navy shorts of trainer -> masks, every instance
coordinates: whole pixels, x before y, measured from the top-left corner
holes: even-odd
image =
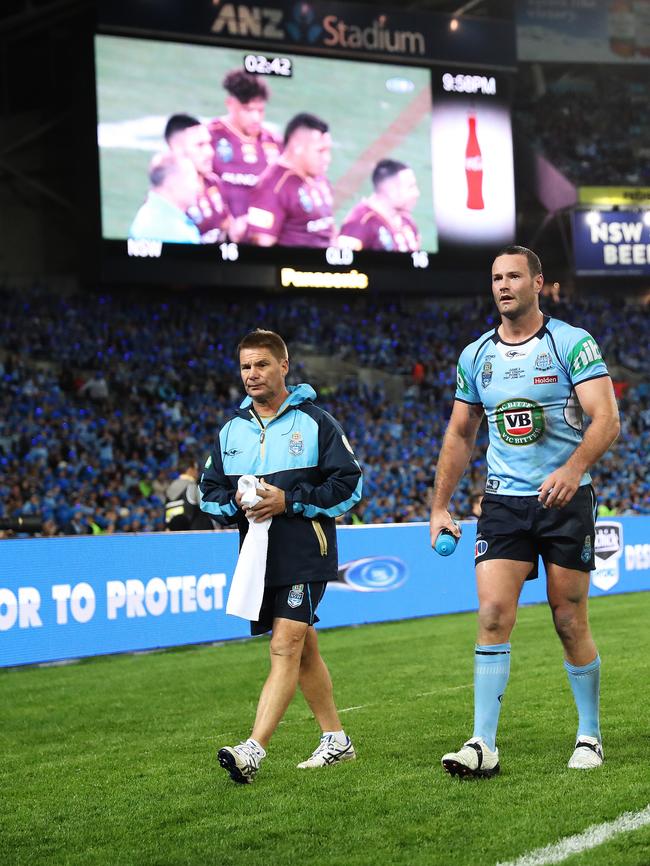
[[[284,586],[266,586],[264,593],[258,621],[251,622],[251,635],[260,635],[272,630],[273,622],[276,617],[301,622],[312,625],[319,621],[316,611],[325,591],[328,582],[313,582],[309,583],[300,583]]]

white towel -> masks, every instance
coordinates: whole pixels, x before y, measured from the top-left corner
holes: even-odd
[[[227,602],[226,613],[252,621],[258,621],[264,591],[269,529],[272,517],[258,522],[249,517],[249,528],[241,548],[234,574]],[[242,494],[242,506],[252,507],[261,500],[256,491],[264,486],[252,474],[239,477],[238,489]]]

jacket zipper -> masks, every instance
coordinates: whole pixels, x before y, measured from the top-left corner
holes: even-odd
[[[323,529],[319,522],[316,520],[312,520],[311,522],[319,544],[321,557],[327,556],[328,550],[328,543],[327,538]]]
[[[261,429],[259,437],[260,449],[260,455],[259,453],[260,460],[264,460],[265,449],[266,427],[286,412],[289,407],[286,407],[283,412],[272,417],[266,426],[261,421],[256,412],[252,409],[249,410],[251,415]]]

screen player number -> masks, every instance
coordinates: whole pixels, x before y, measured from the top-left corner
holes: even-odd
[[[428,252],[420,250],[411,253],[412,261],[414,268],[427,268],[429,265],[429,261]]]
[[[349,265],[353,263],[354,254],[352,250],[348,248],[328,247],[326,250],[326,260],[329,265]]]
[[[239,257],[238,245],[233,242],[226,242],[219,245],[219,247],[223,261],[237,261]]]

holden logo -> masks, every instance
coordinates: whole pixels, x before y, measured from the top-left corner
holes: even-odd
[[[508,400],[501,403],[495,408],[496,421],[500,436],[508,445],[521,446],[529,445],[536,442],[543,436],[545,429],[544,409],[533,401],[521,398]]]

